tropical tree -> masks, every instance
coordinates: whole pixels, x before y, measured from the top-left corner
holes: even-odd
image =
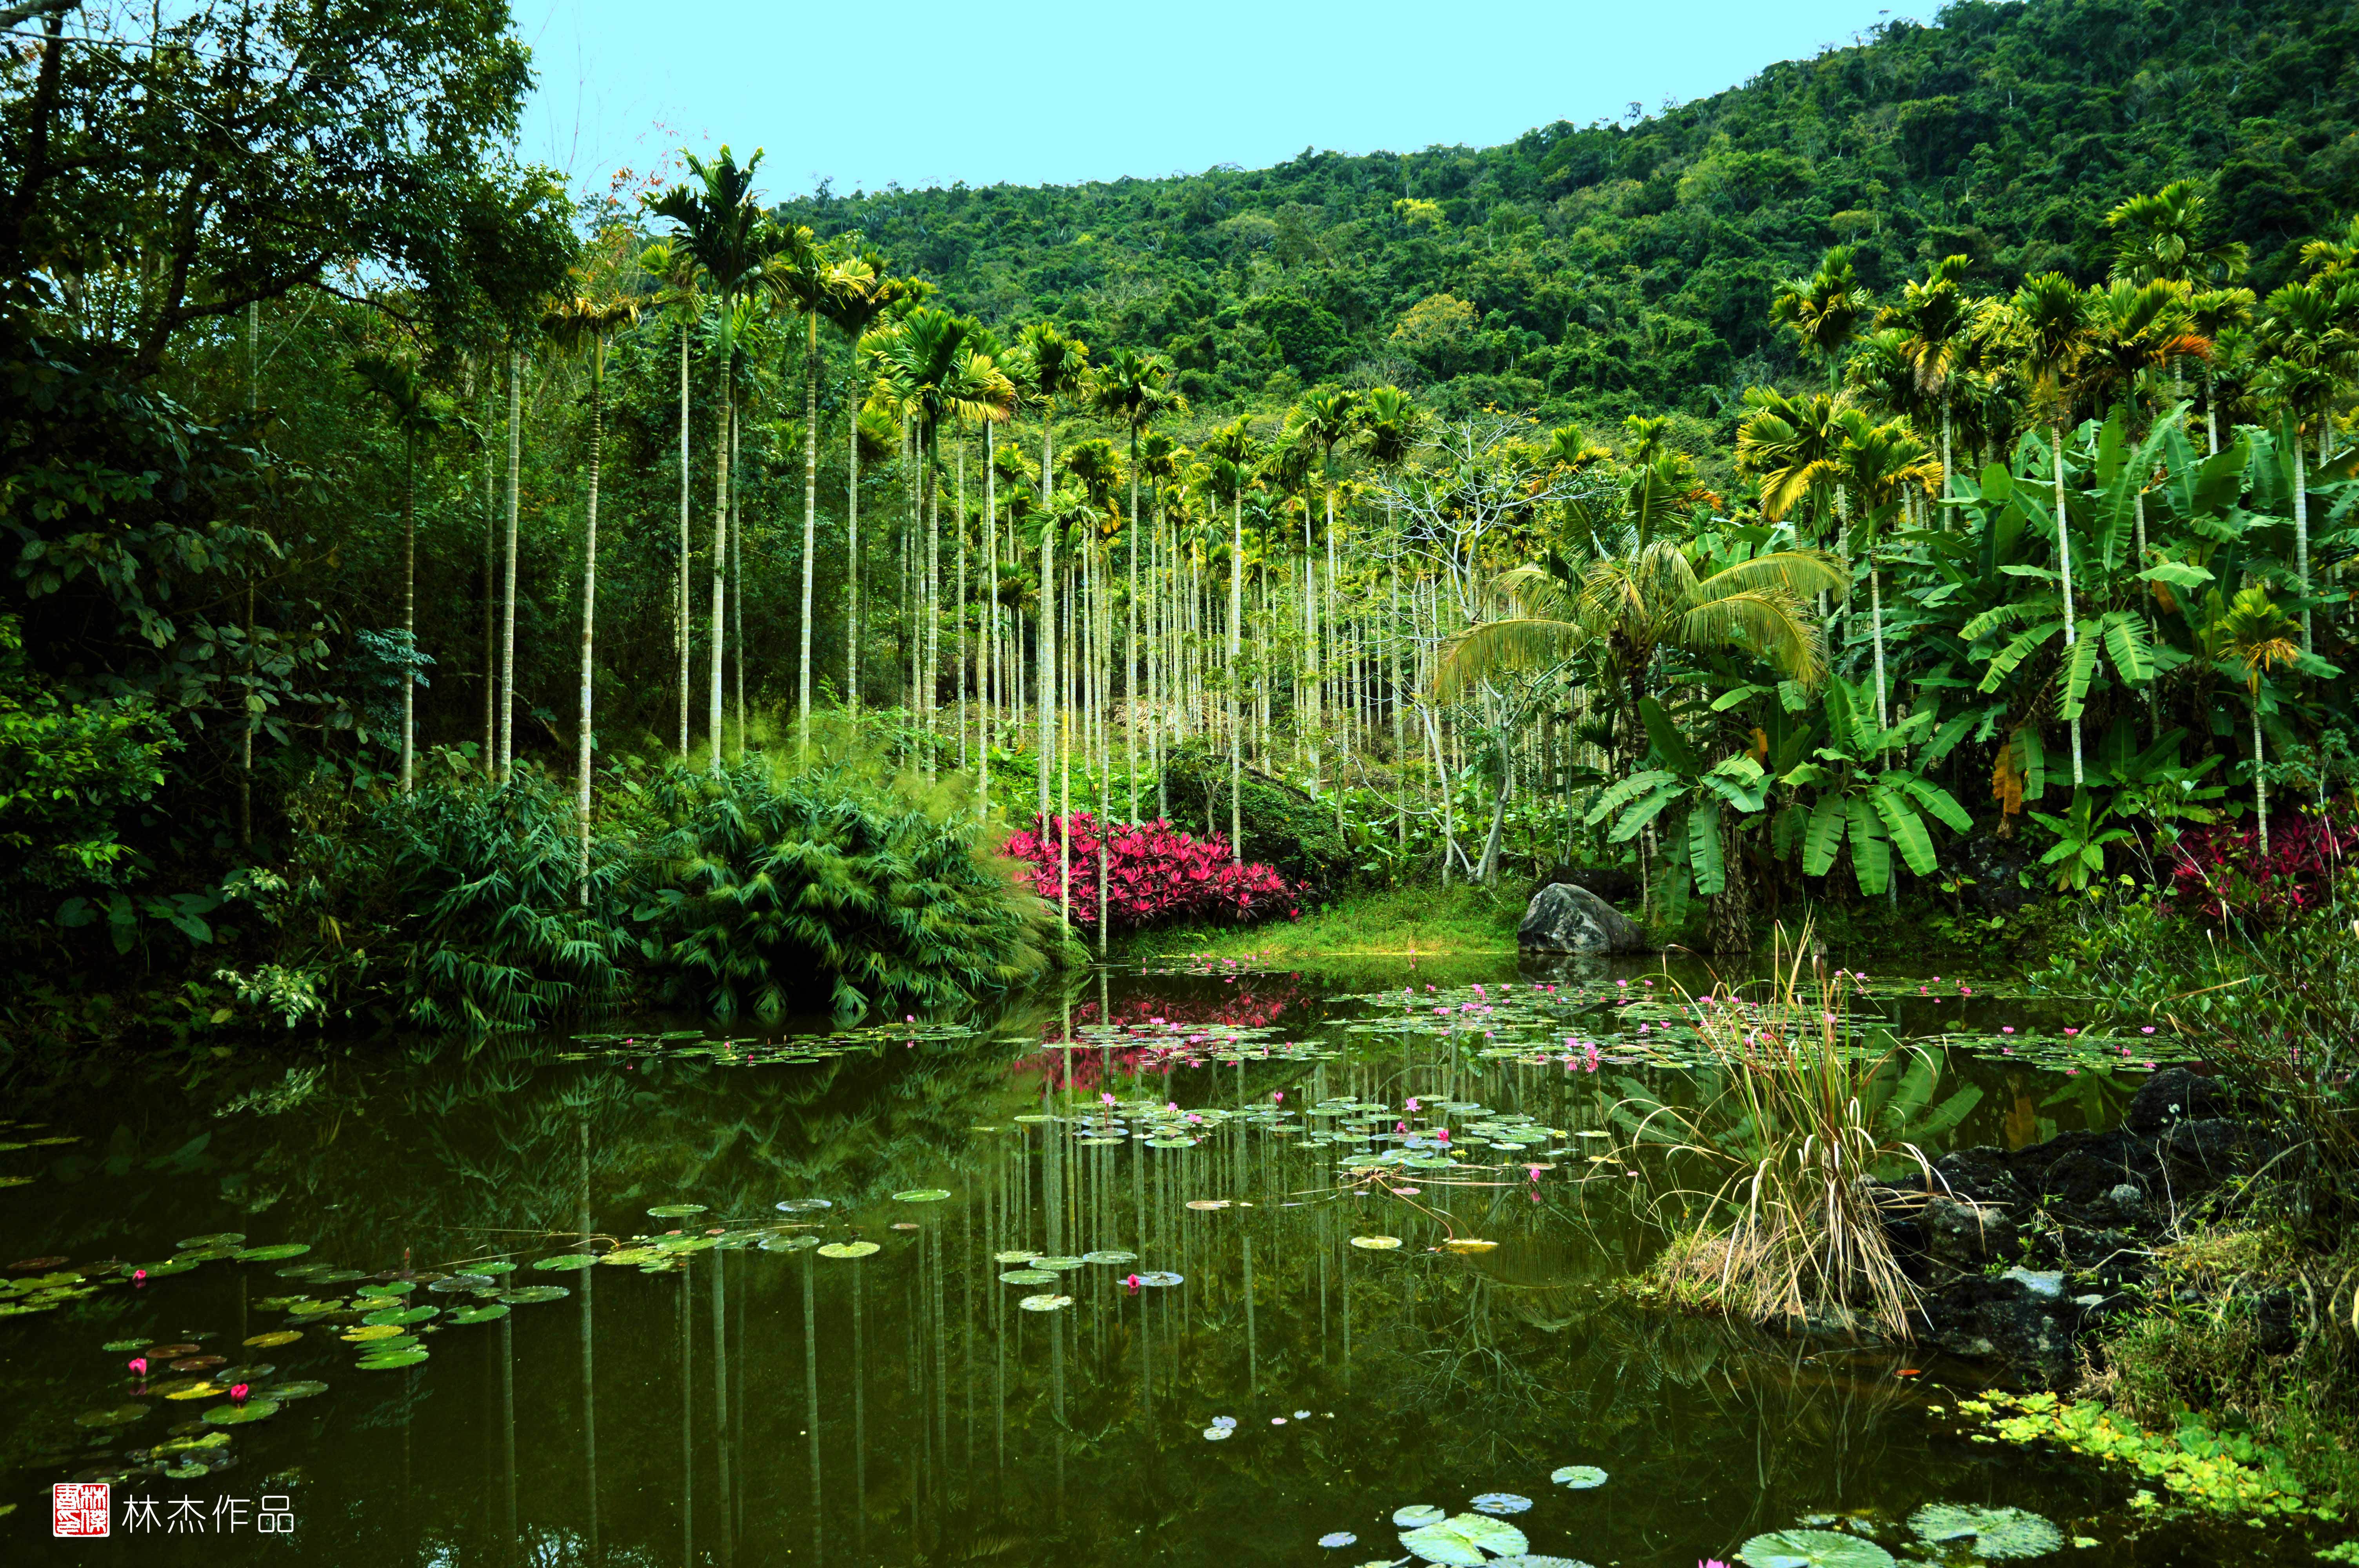
[[[1842,482],[1855,499],[1857,509],[1851,530],[1858,554],[1867,561],[1870,586],[1875,707],[1879,729],[1889,725],[1879,548],[1886,532],[1911,496],[1930,494],[1938,470],[1930,451],[1906,424],[1897,421],[1874,426],[1859,418],[1846,433],[1840,457]]]
[[[2206,622],[2199,636],[2198,649],[2223,673],[2244,686],[2247,694],[2253,752],[2252,775],[2261,859],[2265,863],[2268,856],[2268,817],[2265,745],[2262,723],[2266,690],[2271,671],[2299,665],[2306,655],[2293,639],[2298,627],[2257,584],[2242,589],[2224,606],[2216,589],[2207,595]]]
[[[1125,686],[1130,821],[1137,824],[1137,709],[1138,621],[1140,602],[1139,546],[1140,438],[1157,419],[1186,414],[1187,399],[1171,385],[1169,363],[1158,357],[1125,348],[1099,370],[1090,382],[1089,399],[1093,411],[1123,426],[1128,439],[1128,517],[1125,537],[1129,555],[1130,587],[1125,643]]]
[[[879,321],[915,307],[914,292],[908,280],[887,276],[884,255],[874,250],[863,250],[844,263],[866,270],[867,281],[856,283],[847,276],[845,286],[821,296],[820,311],[848,342],[856,345]],[[847,575],[844,701],[856,712],[860,699],[859,674],[861,557],[858,528],[861,461],[866,438],[863,432],[864,400],[848,390],[845,402],[847,450],[846,546]],[[856,353],[851,384],[855,384],[861,373]],[[890,451],[890,442],[878,443],[880,450]]]
[[[403,641],[400,679],[402,695],[399,752],[399,788],[405,795],[414,788],[415,724],[415,689],[419,683],[416,603],[416,460],[419,443],[448,424],[454,409],[450,398],[429,386],[411,358],[374,352],[355,357],[352,370],[383,402],[403,447],[402,516],[403,536]]]
[[[1815,792],[1807,807],[1798,799],[1779,812],[1774,831],[1781,859],[1799,849],[1804,875],[1826,875],[1848,839],[1854,874],[1862,895],[1874,898],[1891,891],[1890,853],[1897,847],[1905,864],[1919,876],[1930,875],[1939,862],[1926,819],[1935,819],[1960,832],[1972,828],[1972,818],[1948,792],[1923,775],[1956,744],[1966,727],[1953,723],[1936,733],[1937,710],[1928,704],[1889,729],[1871,723],[1861,695],[1851,684],[1834,676],[1822,694],[1826,733],[1811,756],[1780,776],[1777,782],[1790,790]],[[1885,759],[1921,742],[1925,744],[1917,767],[1886,765]]]
[[[1829,250],[1813,274],[1782,283],[1771,300],[1770,319],[1791,334],[1803,356],[1824,362],[1831,395],[1838,386],[1843,351],[1873,307],[1873,294],[1857,282],[1852,246],[1838,245]]]
[[[2035,407],[2048,426],[2053,474],[2054,516],[2061,602],[2061,627],[2069,664],[2077,641],[2071,574],[2070,528],[2065,492],[2065,427],[2072,414],[2082,365],[2093,341],[2088,299],[2062,274],[2051,272],[2028,278],[2009,301],[2008,330],[2012,348],[2033,391]],[[2080,711],[2075,706],[2069,717],[2072,777],[2076,789],[2085,783]]]
[[[2287,416],[2291,471],[2290,485],[2296,546],[2295,574],[2303,653],[2314,652],[2310,602],[2310,543],[2304,432],[2311,421],[2320,426],[2321,454],[2326,451],[2326,430],[2332,399],[2359,358],[2359,342],[2340,318],[2346,313],[2336,295],[2359,287],[2346,283],[2341,291],[2317,280],[2286,284],[2271,293],[2264,303],[2256,341],[2264,362],[2260,388]]]
[[[1879,325],[1901,332],[1896,351],[1911,372],[1917,390],[1940,408],[1940,422],[1942,500],[1951,499],[1953,469],[1951,402],[1954,382],[1971,366],[1987,335],[1987,314],[1982,304],[1966,297],[1962,285],[1970,258],[1953,254],[1937,261],[1922,282],[1912,280],[1904,286],[1900,301],[1880,313]]]
[[[1020,330],[1010,373],[1041,412],[1042,454],[1037,503],[1043,514],[1049,512],[1054,491],[1053,427],[1058,403],[1081,394],[1087,384],[1089,360],[1087,344],[1044,323],[1034,323]],[[1055,723],[1048,706],[1050,694],[1060,690],[1057,678],[1054,544],[1054,530],[1043,527],[1040,545],[1038,685],[1043,698],[1040,716],[1038,809],[1044,822],[1049,814],[1049,778],[1060,750]]]
[[[673,613],[678,675],[678,755],[683,762],[688,757],[690,745],[691,508],[690,409],[690,358],[691,335],[703,312],[702,269],[687,245],[666,239],[654,242],[641,254],[638,266],[657,289],[655,297],[679,329],[679,460],[678,572]]]
[[[1619,816],[1606,838],[1609,843],[1627,842],[1655,824],[1670,865],[1684,871],[1695,892],[1715,901],[1714,950],[1739,953],[1750,947],[1750,923],[1739,902],[1726,912],[1720,907],[1734,883],[1742,883],[1742,829],[1760,817],[1767,806],[1767,775],[1759,759],[1743,750],[1709,763],[1655,697],[1641,698],[1636,710],[1652,744],[1651,765],[1603,790],[1586,816],[1586,825],[1594,828]]]
[[[2134,197],[2115,206],[2106,214],[2106,223],[2113,232],[2114,249],[2108,279],[2136,285],[2160,281],[2195,285],[2222,285],[2234,282],[2249,265],[2249,249],[2243,242],[2206,243],[2209,200],[2199,182],[2185,178],[2168,184],[2156,193]]]

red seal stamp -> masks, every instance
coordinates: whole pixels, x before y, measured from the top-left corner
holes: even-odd
[[[53,1535],[57,1537],[108,1537],[111,1530],[110,1486],[105,1483],[60,1483],[53,1486]]]

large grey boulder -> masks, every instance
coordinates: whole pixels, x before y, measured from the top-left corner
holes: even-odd
[[[1643,931],[1598,895],[1577,884],[1559,882],[1542,888],[1533,898],[1516,935],[1519,949],[1535,952],[1585,954],[1636,953],[1649,950]]]

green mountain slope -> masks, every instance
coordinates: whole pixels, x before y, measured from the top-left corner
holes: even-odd
[[[1967,253],[1986,287],[2053,267],[2092,281],[2103,273],[2104,212],[2117,200],[2183,176],[2216,180],[2216,208],[2255,254],[2254,284],[2264,291],[2291,267],[2294,247],[2359,203],[2359,6],[2291,0],[2049,0],[1995,5],[1973,0],[1945,9],[1934,27],[1895,21],[1866,44],[1769,68],[1746,84],[1627,126],[1550,124],[1502,147],[1354,156],[1309,152],[1277,168],[1062,187],[901,190],[799,200],[783,211],[827,233],[860,228],[897,261],[944,286],[948,304],[1001,323],[1049,317],[1100,347],[1154,346],[1171,355],[1191,398],[1211,408],[1261,405],[1318,380],[1419,384],[1443,411],[1489,403],[1585,420],[1674,409],[1719,421],[1746,382],[1791,379],[1801,370],[1767,319],[1770,288],[1841,239],[1855,243],[1862,281],[1885,292],[1939,254]]]

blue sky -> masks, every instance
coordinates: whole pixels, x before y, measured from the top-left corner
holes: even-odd
[[[842,191],[885,185],[1055,183],[1279,163],[1309,146],[1351,152],[1501,143],[1538,124],[1605,118],[1717,92],[1779,59],[1807,57],[1890,16],[1873,0],[1792,0],[1778,5],[1691,0],[1557,3],[1293,5],[1213,0],[1171,8],[1049,2],[1011,7],[910,0],[896,5],[816,6],[724,0],[652,5],[642,0],[515,0],[517,30],[533,49],[540,82],[523,127],[524,154],[571,173],[585,194],[602,188],[618,166],[646,172],[677,146],[765,146],[764,188],[773,197],[806,190],[823,174]]]

